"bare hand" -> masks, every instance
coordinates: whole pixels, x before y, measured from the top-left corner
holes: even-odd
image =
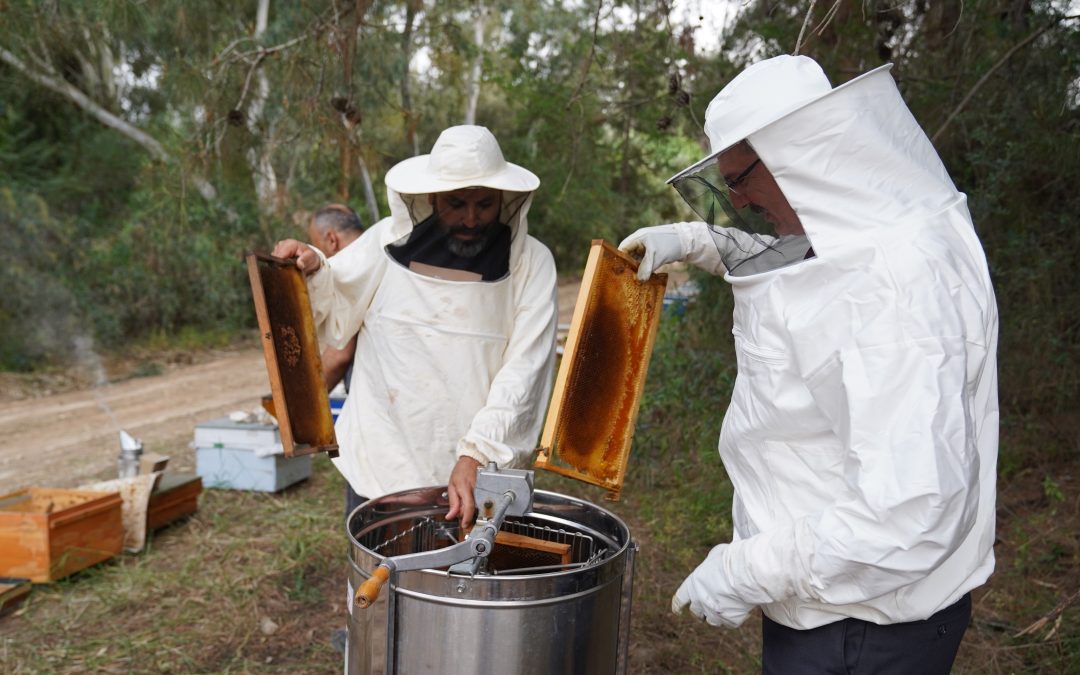
[[[293,239],[288,239],[277,242],[271,254],[279,258],[296,258],[297,267],[305,276],[309,276],[318,270],[321,265],[321,260],[311,247],[304,243]]]
[[[477,470],[482,464],[471,457],[462,456],[457,461],[451,473],[448,485],[448,494],[450,506],[446,519],[451,520],[460,516],[462,526],[470,525],[475,517],[474,491],[477,475]]]

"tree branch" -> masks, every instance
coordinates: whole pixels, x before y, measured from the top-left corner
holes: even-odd
[[[1031,34],[1008,50],[972,87],[965,96],[931,137],[931,143],[935,144],[937,140],[953,120],[966,106],[983,84],[1018,51],[1052,28],[1056,26],[1057,22],[1045,25]]]
[[[585,63],[582,69],[581,79],[578,85],[566,104],[565,109],[569,110],[571,106],[575,103],[580,96],[585,85],[595,54],[600,15],[603,5],[603,0],[598,0],[594,21],[590,50]]]
[[[251,41],[254,39],[246,35],[234,40],[214,58],[211,64],[216,65],[222,62],[229,53],[239,44],[246,41]]]
[[[32,80],[65,97],[90,114],[103,124],[118,131],[140,145],[158,160],[167,161],[171,159],[159,142],[141,130],[110,112],[92,100],[83,92],[73,85],[51,72],[48,73],[33,69],[16,56],[0,46],[0,60],[11,66]]]
[[[826,13],[821,22],[812,31],[820,36],[828,26],[836,15],[841,4],[841,0],[835,0],[834,3]]]
[[[793,55],[798,55],[802,45],[804,36],[810,21],[814,8],[816,4],[816,0],[811,0],[797,39]]]
[[[158,141],[140,129],[110,112],[89,98],[85,93],[52,72],[44,72],[31,68],[16,56],[4,48],[0,46],[0,59],[33,81],[67,98],[104,125],[117,131],[140,145],[156,159],[165,162],[170,162],[174,160]],[[216,199],[216,191],[211,184],[201,177],[196,175],[192,179],[201,195],[208,201]]]
[[[1080,600],[1080,590],[1068,595],[1062,597],[1054,608],[1049,612],[1025,628],[1015,633],[1012,637],[1017,638],[1027,635],[1033,634],[1043,628],[1049,623],[1053,621],[1055,625],[1044,638],[1044,641],[1049,639],[1056,631],[1059,625],[1064,612],[1068,607]]]
[[[252,77],[256,72],[264,59],[265,55],[261,53],[258,53],[254,61],[249,67],[239,99],[234,107],[235,110],[240,110],[243,105],[250,87]]]

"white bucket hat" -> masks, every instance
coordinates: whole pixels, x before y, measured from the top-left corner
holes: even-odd
[[[713,99],[706,110],[704,129],[710,143],[710,154],[669,179],[670,183],[695,172],[715,159],[720,153],[780,119],[829,95],[847,88],[878,72],[891,68],[891,63],[881,66],[832,89],[826,75],[814,60],[805,56],[782,55],[761,61],[746,68],[727,84]]]
[[[535,174],[505,160],[495,136],[486,128],[481,126],[462,125],[448,128],[442,132],[428,155],[422,155],[403,160],[389,170],[385,178],[386,186],[400,194],[429,194],[473,187],[485,187],[514,192],[531,192],[539,188],[540,180]]]

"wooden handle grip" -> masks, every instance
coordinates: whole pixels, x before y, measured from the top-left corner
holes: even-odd
[[[355,596],[355,602],[361,609],[365,609],[375,602],[384,583],[389,579],[390,571],[387,567],[381,565],[376,567],[372,574],[357,590]]]

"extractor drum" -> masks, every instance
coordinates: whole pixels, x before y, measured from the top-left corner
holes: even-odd
[[[557,493],[535,491],[532,512],[503,521],[495,546],[484,567],[475,576],[444,569],[397,572],[372,606],[364,610],[352,603],[353,594],[385,557],[424,552],[452,545],[464,539],[457,522],[444,520],[448,507],[442,487],[404,491],[369,501],[355,510],[347,520],[350,542],[349,609],[347,671],[350,675],[437,673],[469,675],[506,675],[601,674],[625,672],[634,551],[628,528],[618,517],[590,503]]]

